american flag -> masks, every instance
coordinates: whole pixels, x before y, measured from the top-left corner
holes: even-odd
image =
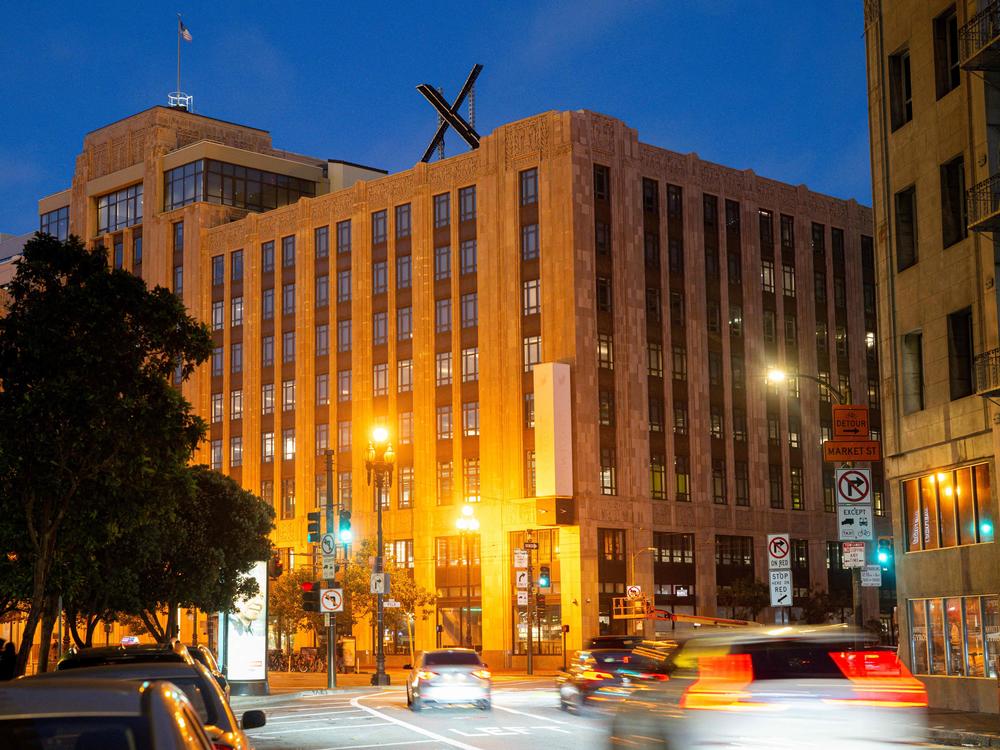
[[[191,42],[193,38],[189,30],[183,23],[178,15],[179,30],[179,34],[186,42]]]

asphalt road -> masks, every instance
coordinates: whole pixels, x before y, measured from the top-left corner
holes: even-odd
[[[428,708],[416,715],[407,709],[404,688],[395,686],[381,691],[364,690],[348,693],[304,696],[278,705],[259,705],[267,712],[268,722],[265,727],[248,732],[256,750],[360,750],[364,748],[460,748],[466,750],[501,750],[515,746],[520,750],[580,750],[606,747],[606,719],[597,715],[576,716],[559,711],[557,698],[551,679],[500,679],[494,682],[492,711],[487,712],[468,707]],[[258,706],[256,701],[241,699],[236,713]]]

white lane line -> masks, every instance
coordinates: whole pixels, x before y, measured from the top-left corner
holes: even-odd
[[[383,693],[372,695],[362,695],[352,699],[351,704],[373,715],[432,739],[463,750],[482,750],[482,748],[466,744],[388,715],[380,712],[372,708],[362,705],[360,701],[365,698],[372,697],[383,697],[387,691],[383,691]]]
[[[494,701],[492,706],[494,710],[499,710],[521,715],[540,720],[569,726],[570,722],[551,718],[506,707],[499,705]]]
[[[345,710],[343,711],[333,711],[310,713],[298,713],[271,717],[273,716],[268,715],[268,720],[273,721],[293,719],[299,719],[314,716],[330,716],[362,713],[358,710]]]
[[[362,748],[366,748],[398,746],[424,744],[436,741],[435,740],[426,739],[428,740],[417,740],[394,742],[356,745],[342,746],[343,745],[329,748],[324,748],[321,750],[358,750]]]
[[[327,725],[316,727],[284,730],[279,733],[270,734],[264,733],[252,735],[256,738],[273,737],[280,737],[288,734],[319,731],[339,730],[351,728],[364,728],[378,726],[386,726],[390,724],[383,722],[371,722],[371,723],[348,725],[337,725],[333,726]]]

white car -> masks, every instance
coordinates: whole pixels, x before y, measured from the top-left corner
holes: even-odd
[[[927,696],[923,684],[911,675],[892,649],[873,643],[870,635],[838,626],[807,628],[751,628],[721,632],[708,632],[690,637],[674,655],[667,669],[668,679],[636,691],[623,702],[612,723],[610,742],[611,748],[739,748],[747,750],[862,748],[866,750],[911,748],[925,741]]]
[[[419,711],[428,704],[473,704],[483,710],[491,710],[491,674],[476,650],[455,648],[422,652],[415,665],[404,665],[411,670],[406,682],[407,704],[413,712]]]

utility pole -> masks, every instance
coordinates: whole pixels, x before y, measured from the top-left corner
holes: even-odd
[[[327,634],[327,689],[336,688],[336,613],[330,613],[326,614]],[[333,465],[334,451],[328,448],[325,453],[327,482],[326,487],[325,530],[327,534],[335,534],[333,503]],[[336,550],[339,545],[335,544],[333,553],[336,557]]]
[[[527,613],[527,675],[533,675],[533,639],[534,603],[534,584],[532,562],[531,530],[527,531],[527,543],[524,545],[527,553],[528,596]]]

